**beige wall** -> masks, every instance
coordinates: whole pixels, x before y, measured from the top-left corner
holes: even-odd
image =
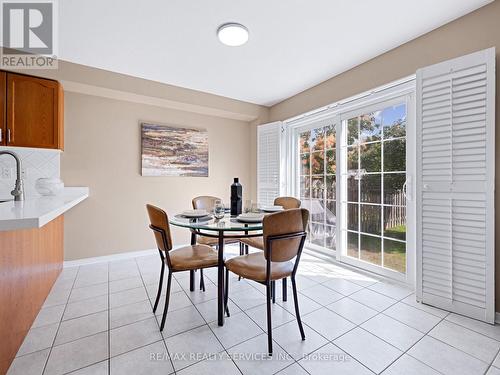
[[[267,116],[268,108],[227,98],[127,76],[62,61],[58,71],[31,71],[33,75],[57,79],[63,83],[65,90],[65,150],[61,156],[61,176],[67,186],[90,186],[90,198],[66,213],[65,228],[65,260],[70,260],[155,248],[153,234],[149,231],[145,203],[155,204],[173,213],[191,208],[191,200],[194,196],[207,194],[222,197],[225,203],[229,201],[230,187],[234,177],[239,177],[243,185],[244,198],[255,196],[255,137],[250,124]],[[209,145],[209,177],[140,177],[141,154],[140,133],[140,121],[149,121],[189,127],[204,128],[208,129]],[[189,232],[185,229],[173,229],[174,244],[189,244]]]
[[[58,70],[23,70],[19,73],[45,77],[58,80],[63,84],[65,92],[77,92],[135,102],[185,111],[244,121],[252,121],[258,118],[263,107],[229,98],[180,87],[107,71],[64,61],[59,61]]]
[[[61,158],[61,175],[67,185],[84,185],[90,187],[90,198],[66,214],[65,232],[66,236],[65,259],[69,260],[102,255],[154,248],[152,234],[148,228],[145,203],[153,203],[172,213],[191,208],[191,200],[194,196],[207,194],[222,197],[225,202],[229,202],[229,188],[233,177],[240,177],[246,196],[251,181],[250,164],[250,127],[248,123],[133,103],[67,92],[65,108],[66,123],[65,151]],[[142,120],[192,127],[202,127],[208,129],[209,139],[209,177],[140,177],[140,127],[138,123]],[[173,234],[175,244],[189,244],[189,232],[184,229],[174,229]]]
[[[320,107],[415,73],[418,68],[490,47],[496,47],[496,63],[497,67],[496,80],[496,127],[500,129],[500,0],[496,1],[480,9],[369,61],[286,100],[270,108],[270,121],[283,120],[304,112]],[[497,311],[500,311],[500,250],[497,250],[496,264],[497,274],[496,281]],[[500,147],[496,148],[496,180],[500,179]],[[500,211],[496,212],[496,233],[500,233]],[[496,131],[496,144],[500,144],[500,131]],[[500,189],[497,188],[496,201],[500,201]]]

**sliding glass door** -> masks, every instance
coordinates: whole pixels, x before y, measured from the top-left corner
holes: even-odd
[[[307,244],[310,248],[334,255],[341,261],[370,270],[402,279],[407,271],[407,199],[406,195],[407,167],[407,96],[363,106],[350,111],[334,113],[319,120],[309,122],[293,129],[291,151],[294,168],[291,193],[299,197],[304,207],[308,208],[311,213]]]
[[[336,126],[332,123],[316,124],[311,127],[298,130],[298,146],[299,166],[298,170],[299,194],[303,206],[310,210],[310,222],[307,241],[309,245],[315,246],[321,249],[335,250],[336,246]]]
[[[375,266],[405,274],[406,270],[406,197],[405,193],[406,175],[406,102],[399,103],[367,109],[361,109],[343,116],[341,123],[343,134],[341,150],[342,157],[341,174],[342,191],[341,206],[342,215],[341,222],[341,231],[345,246],[340,258],[366,268]]]

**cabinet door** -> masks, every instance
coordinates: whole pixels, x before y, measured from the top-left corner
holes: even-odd
[[[0,145],[5,145],[6,143],[6,72],[0,72]]]
[[[62,104],[63,98],[61,85],[55,81],[16,74],[7,73],[7,145],[12,146],[63,149],[63,108]]]

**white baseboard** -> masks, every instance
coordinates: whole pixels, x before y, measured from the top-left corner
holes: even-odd
[[[156,249],[149,249],[147,250],[135,251],[120,253],[109,255],[94,257],[85,258],[63,262],[63,266],[64,268],[80,266],[93,264],[113,261],[120,260],[128,259],[136,257],[157,254],[158,250]]]

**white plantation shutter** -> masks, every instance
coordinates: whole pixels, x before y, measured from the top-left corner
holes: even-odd
[[[258,126],[257,131],[257,199],[259,204],[264,205],[272,205],[275,198],[280,195],[280,170],[281,154],[280,150],[281,128],[282,122],[275,122]]]
[[[494,112],[495,80],[495,52],[493,48],[417,70],[417,276],[417,296],[422,302],[488,322],[494,323],[494,203],[495,119]]]

